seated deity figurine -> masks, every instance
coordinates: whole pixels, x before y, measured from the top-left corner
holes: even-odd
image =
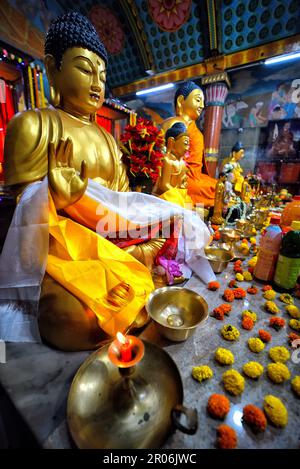
[[[213,215],[210,220],[212,224],[221,225],[224,223],[223,212],[224,205],[225,199],[225,187],[226,175],[223,171],[223,173],[220,173],[218,182],[217,183],[215,193],[215,199]]]
[[[202,204],[206,207],[212,207],[214,203],[215,188],[217,180],[210,177],[207,170],[204,157],[204,142],[203,135],[196,125],[197,118],[199,118],[204,107],[204,96],[201,88],[191,81],[187,81],[176,90],[175,101],[176,116],[168,119],[163,123],[162,127],[165,132],[176,122],[183,122],[187,127],[190,140],[190,146],[189,155],[186,161],[189,172],[187,173],[188,193],[195,204]]]
[[[229,157],[223,160],[221,170],[223,171],[224,166],[227,164],[231,164],[233,168],[233,188],[236,194],[240,195],[242,191],[242,187],[244,179],[242,175],[243,171],[239,163],[240,159],[244,157],[244,148],[242,142],[237,142],[232,148],[231,153]]]
[[[165,137],[166,147],[166,154],[164,158],[161,174],[156,183],[153,189],[153,194],[157,195],[161,198],[170,202],[176,203],[184,207],[185,206],[193,207],[193,202],[187,193],[187,175],[188,169],[184,159],[189,149],[189,138],[186,127],[182,122],[177,122],[167,130]]]
[[[152,236],[152,231],[141,235],[139,229],[156,226],[161,218],[169,220],[185,210],[150,195],[129,192],[126,170],[121,161],[121,154],[112,136],[96,124],[94,116],[103,103],[106,77],[107,54],[98,34],[88,19],[74,11],[52,20],[45,42],[45,64],[50,87],[52,105],[43,109],[33,109],[17,114],[9,123],[5,142],[4,159],[5,184],[13,190],[18,203],[0,258],[0,300],[21,300],[30,308],[34,303],[38,309],[38,330],[35,317],[23,310],[23,322],[24,330],[20,331],[21,317],[12,313],[9,320],[0,314],[0,337],[27,338],[39,333],[45,341],[63,350],[80,350],[96,348],[105,339],[119,331],[125,332],[134,324],[154,287],[151,275],[151,266],[166,241],[166,236]],[[203,222],[190,213],[185,214],[190,226],[194,224],[200,234],[194,241],[198,253],[207,242],[210,235]],[[188,263],[194,251],[185,249],[182,258]],[[197,272],[197,261],[192,268]]]

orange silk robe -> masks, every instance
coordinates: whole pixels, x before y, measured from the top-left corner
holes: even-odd
[[[203,135],[197,127],[195,122],[193,120],[189,125],[188,130],[188,134],[190,138],[190,155],[186,161],[189,171],[187,174],[188,186],[188,192],[194,203],[201,203],[205,206],[210,207],[214,205],[215,188],[217,181],[206,174],[202,173],[203,169],[207,172],[204,157],[204,140]]]

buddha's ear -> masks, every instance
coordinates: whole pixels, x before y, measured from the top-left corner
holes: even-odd
[[[174,137],[169,137],[166,143],[167,151],[168,152],[172,152],[174,145],[175,140]]]
[[[182,108],[182,105],[185,99],[183,95],[179,95],[176,102],[176,112],[177,110],[179,114]]]
[[[55,59],[51,54],[47,54],[44,59],[45,66],[47,75],[48,78],[50,83],[53,84],[54,80],[55,73],[57,72],[56,64],[55,63]]]

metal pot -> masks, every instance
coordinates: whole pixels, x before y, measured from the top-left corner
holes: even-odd
[[[93,353],[80,367],[73,380],[69,394],[67,406],[67,420],[72,437],[78,447],[86,449],[126,449],[157,448],[161,446],[171,432],[177,428],[186,433],[193,434],[197,431],[197,411],[193,409],[188,409],[183,406],[183,386],[179,372],[172,358],[162,349],[157,346],[144,341],[145,350],[144,357],[133,367],[125,369],[119,368],[112,363],[108,356],[108,345]],[[183,413],[188,422],[185,427],[180,420]]]
[[[208,260],[215,274],[216,273],[220,273],[224,271],[228,264],[234,257],[233,252],[229,249],[217,247],[208,247],[206,248],[205,249],[205,253]]]

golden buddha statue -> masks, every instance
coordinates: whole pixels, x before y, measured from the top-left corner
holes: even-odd
[[[189,149],[189,138],[186,127],[182,122],[177,122],[167,130],[165,137],[166,145],[166,154],[164,158],[161,174],[156,183],[153,189],[153,194],[159,196],[163,199],[180,205],[183,207],[189,205],[189,209],[193,207],[193,201],[187,194],[187,175],[188,169],[184,158]]]
[[[185,124],[188,130],[190,141],[189,157],[186,160],[187,166],[189,170],[187,174],[188,193],[195,204],[202,204],[207,207],[211,207],[214,203],[215,187],[217,181],[209,176],[206,166],[204,156],[204,143],[203,136],[196,124],[197,119],[199,118],[204,107],[204,96],[201,88],[191,81],[187,81],[177,89],[175,96],[175,102],[176,116],[168,119],[163,123],[162,127],[165,132],[176,122],[181,122]]]
[[[87,197],[86,192],[88,178],[113,191],[128,191],[128,181],[125,168],[121,161],[121,154],[112,136],[94,122],[94,114],[103,105],[106,76],[107,55],[95,29],[87,19],[74,11],[56,19],[51,23],[45,42],[45,64],[50,86],[52,106],[44,109],[33,109],[18,114],[10,121],[7,131],[4,154],[5,166],[5,184],[11,188],[16,196],[20,196],[29,184],[48,176],[49,198],[49,252],[46,273],[42,282],[39,306],[39,329],[43,339],[61,349],[68,350],[96,349],[107,334],[114,335],[116,327],[124,331],[132,324],[145,303],[147,296],[154,288],[149,269],[134,259],[136,258],[149,267],[165,240],[154,239],[142,244],[129,246],[126,252],[87,228],[96,231],[98,203]],[[123,281],[135,286],[135,297],[116,319],[113,315],[105,316],[101,299]]]
[[[221,170],[223,171],[224,166],[229,164],[232,165],[233,180],[232,180],[234,192],[238,195],[240,195],[242,191],[242,187],[244,179],[243,175],[242,177],[243,170],[238,162],[244,157],[244,148],[242,142],[237,142],[232,148],[231,153],[229,157],[224,159],[222,163]]]
[[[222,215],[223,213],[224,202],[225,192],[225,188],[226,174],[224,173],[220,173],[218,182],[217,183],[215,193],[215,198],[213,215],[210,221],[214,224],[218,225],[222,225],[225,221]]]

